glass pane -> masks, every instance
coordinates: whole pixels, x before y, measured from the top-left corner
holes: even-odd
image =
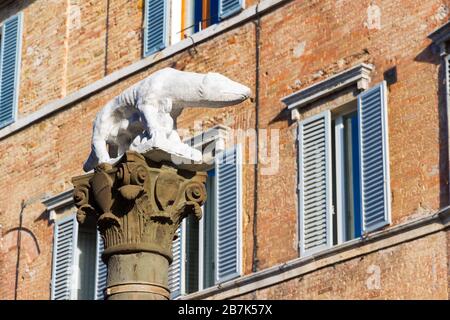
[[[336,134],[335,130],[331,130],[332,157],[332,176],[334,177],[332,180],[332,195],[333,195],[332,199],[333,207],[332,224],[333,228],[332,232],[333,240],[333,245],[338,245],[338,221],[336,212],[337,208],[337,188],[336,184],[337,180],[336,177],[337,173],[336,162],[336,148],[341,146],[336,146]],[[336,122],[334,119],[331,123],[331,128],[335,128]]]
[[[203,227],[204,225],[204,245],[203,280],[203,284],[204,288],[207,288],[213,286],[215,282],[214,278],[215,270],[214,268],[215,264],[215,221],[216,213],[215,206],[216,208],[215,195],[215,170],[208,171],[208,176],[206,184],[207,194],[207,200],[204,206],[203,216],[204,222]]]
[[[344,140],[345,182],[345,222],[346,228],[345,240],[350,240],[360,236],[361,232],[361,222],[360,204],[361,199],[360,192],[359,150],[358,129],[358,122],[357,113],[355,112],[344,117]]]
[[[77,247],[79,260],[78,264],[79,266],[78,287],[77,300],[89,300],[94,299],[95,283],[95,275],[96,253],[96,235],[95,230],[87,230],[81,227],[79,230]]]
[[[186,243],[185,280],[185,290],[186,294],[198,291],[198,277],[199,271],[198,267],[199,253],[199,223],[194,215],[189,215],[186,219]]]
[[[182,13],[182,31],[181,39],[183,39],[191,35],[196,32],[196,27],[195,29],[196,23],[195,19],[196,17],[196,9],[195,11],[196,4],[196,0],[185,0],[183,3],[182,8],[183,12]]]

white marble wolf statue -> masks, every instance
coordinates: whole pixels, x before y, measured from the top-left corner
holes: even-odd
[[[176,120],[185,107],[201,107],[216,108],[234,105],[246,100],[251,95],[251,90],[247,87],[217,73],[209,73],[203,74],[180,71],[170,68],[164,68],[152,74],[148,77],[129,88],[108,102],[98,113],[95,119],[93,127],[91,152],[83,167],[85,172],[92,170],[98,163],[111,163],[118,159],[128,150],[139,150],[139,146],[145,145],[146,148],[159,148],[171,153],[196,161],[200,161],[202,156],[200,151],[190,147],[182,142],[176,130]]]

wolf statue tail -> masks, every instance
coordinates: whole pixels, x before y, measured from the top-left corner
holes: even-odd
[[[97,165],[98,161],[98,159],[93,150],[91,150],[91,151],[88,158],[84,163],[83,165],[83,169],[86,173],[94,169],[93,168]]]

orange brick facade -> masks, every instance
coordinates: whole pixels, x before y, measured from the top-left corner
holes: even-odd
[[[427,35],[448,21],[450,4],[447,0],[357,1],[344,0],[310,1],[282,1],[261,15],[259,53],[259,129],[280,129],[280,155],[279,172],[275,175],[259,175],[257,198],[257,270],[262,270],[299,258],[297,227],[298,222],[296,122],[287,117],[281,98],[362,62],[374,65],[371,84],[382,81],[387,70],[396,67],[398,81],[389,86],[389,143],[392,202],[392,226],[430,215],[449,205],[447,116],[445,108],[445,89],[441,59]],[[92,122],[96,113],[108,100],[139,80],[166,66],[188,71],[202,72],[213,71],[221,73],[256,90],[256,17],[150,65],[0,140],[0,299],[49,299],[53,227],[40,199],[70,189],[70,178],[82,173],[82,164],[89,152]],[[19,11],[24,13],[19,108],[19,118],[29,115],[57,99],[61,99],[142,59],[143,0],[59,1],[32,0],[0,6],[0,21]],[[244,299],[367,298],[449,298],[449,230],[445,229],[387,248],[371,252],[244,295],[235,295]],[[255,128],[255,104],[253,99],[238,106],[222,110],[200,109],[184,111],[179,120],[178,127],[193,129],[194,121],[202,120],[206,128],[222,123],[234,129]],[[254,249],[254,165],[243,165],[243,274],[251,275]],[[17,231],[22,201],[24,201],[21,255],[17,270]],[[372,266],[381,273],[381,288],[369,290],[367,285],[373,270]],[[371,4],[379,7],[379,15],[369,15]],[[246,0],[246,8],[258,2]]]

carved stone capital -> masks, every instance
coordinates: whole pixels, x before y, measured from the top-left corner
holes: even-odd
[[[170,164],[155,163],[136,152],[128,151],[122,159],[114,165],[102,164],[96,167],[93,173],[73,178],[75,204],[78,209],[77,218],[80,224],[96,222],[104,243],[105,249],[102,257],[106,264],[111,255],[147,252],[157,254],[167,258],[169,265],[172,260],[171,248],[175,233],[183,218],[192,213],[200,220],[202,214],[201,207],[206,199],[206,191],[205,186],[206,174],[181,170]]]

